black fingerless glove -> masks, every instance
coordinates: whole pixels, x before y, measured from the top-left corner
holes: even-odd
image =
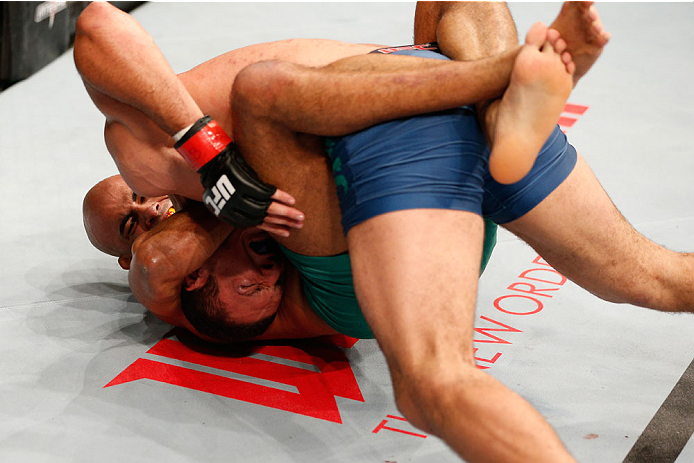
[[[205,190],[203,197],[204,204],[216,216],[233,226],[243,228],[253,227],[262,223],[272,202],[271,196],[275,193],[276,187],[262,182],[252,168],[246,163],[236,146],[222,128],[208,115],[197,121],[181,138],[174,147],[199,174]]]
[[[267,211],[272,202],[271,196],[275,193],[276,187],[265,183],[260,180],[255,172],[245,161],[232,141],[226,148],[206,164],[198,170],[202,184],[205,189],[203,200],[207,208],[222,220],[236,227],[247,228],[261,224],[267,215]]]

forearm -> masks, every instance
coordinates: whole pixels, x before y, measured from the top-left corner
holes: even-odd
[[[323,68],[315,69],[277,61],[260,63],[247,67],[237,76],[232,93],[232,107],[237,117],[264,117],[279,122],[291,131],[326,136],[344,135],[392,119],[448,109],[499,97],[507,87],[518,48],[491,58],[472,62],[453,62],[401,56],[365,55],[343,59]]]
[[[202,112],[176,75],[148,33],[129,15],[104,2],[93,2],[80,16],[77,23],[74,56],[77,68],[84,80],[98,91],[116,100],[140,110],[157,124],[162,130],[171,135],[189,125],[202,116]]]

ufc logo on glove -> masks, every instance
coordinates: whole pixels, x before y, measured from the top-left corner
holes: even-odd
[[[174,144],[174,148],[183,156],[190,166],[200,174],[201,183],[204,188],[203,201],[208,210],[225,222],[236,227],[245,228],[256,226],[262,223],[272,202],[272,197],[276,190],[274,186],[261,181],[255,172],[245,161],[235,145],[219,124],[208,116],[204,116],[192,125]],[[175,135],[174,139],[179,137],[180,132]]]
[[[220,212],[230,198],[235,193],[236,189],[226,175],[222,175],[211,189],[205,191],[203,197],[205,205],[213,212],[215,216],[219,216]]]

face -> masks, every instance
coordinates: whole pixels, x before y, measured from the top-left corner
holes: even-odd
[[[273,314],[278,308],[282,295],[281,277],[283,269],[283,263],[280,251],[266,233],[256,228],[234,231],[205,264],[209,271],[215,275],[219,289],[219,298],[228,310],[228,315],[237,323],[251,323]]]
[[[130,189],[120,176],[114,176],[106,179],[94,186],[85,197],[83,205],[83,218],[86,231],[92,244],[103,252],[120,257],[130,257],[132,244],[136,238],[165,219],[171,203],[167,196],[153,197],[143,197],[136,194]]]

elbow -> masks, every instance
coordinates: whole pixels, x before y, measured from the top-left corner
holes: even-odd
[[[131,16],[108,3],[108,2],[94,2],[89,4],[78,17],[75,27],[74,58],[77,69],[84,78],[93,68],[97,71],[107,63],[109,67],[114,65],[113,57],[114,47],[126,50],[137,50],[141,47],[148,36]]]
[[[77,36],[87,37],[97,35],[102,31],[108,31],[111,25],[115,25],[119,16],[126,14],[122,12],[117,8],[107,2],[95,2],[89,4],[79,15],[76,23],[75,30]]]
[[[156,274],[156,271],[162,267],[163,255],[159,250],[159,246],[156,245],[156,240],[151,239],[152,232],[147,232],[138,237],[133,243],[131,248],[132,252],[133,267],[137,269],[140,273],[151,275]]]
[[[116,8],[105,2],[92,2],[84,9],[77,19],[75,29],[74,54],[74,60],[78,71],[82,76],[87,71],[94,52],[94,47],[99,38],[100,34],[105,33],[112,16],[115,9]]]
[[[145,233],[136,239],[132,246],[132,257],[130,271],[130,277],[136,278],[142,286],[148,288],[148,293],[151,293],[153,288],[160,286],[162,278],[166,271],[163,267],[166,265],[164,257],[157,247],[148,237],[149,233]]]

